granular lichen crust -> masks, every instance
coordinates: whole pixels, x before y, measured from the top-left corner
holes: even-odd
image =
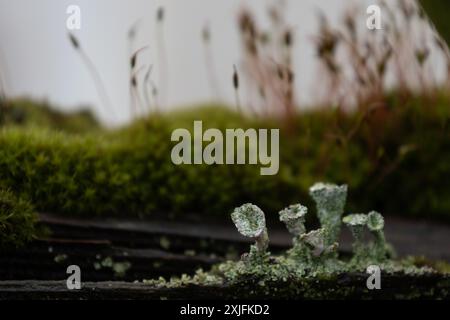
[[[449,299],[450,276],[438,273],[427,267],[417,267],[410,261],[391,262],[380,265],[383,290],[367,290],[366,283],[368,275],[363,269],[359,269],[344,263],[335,265],[336,269],[331,272],[326,265],[318,266],[316,270],[298,268],[295,262],[284,257],[267,258],[266,264],[255,265],[250,267],[241,261],[237,262],[230,261],[214,266],[211,271],[207,272],[200,270],[192,277],[186,275],[172,278],[167,281],[163,278],[143,281],[149,286],[166,293],[168,297],[172,294],[176,297],[189,292],[190,297],[205,298],[234,298],[309,299],[371,299],[375,298],[390,299],[415,299],[420,298]],[[209,292],[205,297],[204,292]]]

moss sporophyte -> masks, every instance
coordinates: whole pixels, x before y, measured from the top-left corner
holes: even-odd
[[[264,212],[255,205],[248,203],[236,208],[231,214],[231,218],[240,234],[255,240],[255,244],[251,245],[249,253],[243,254],[239,261],[229,261],[213,266],[209,272],[199,271],[192,277],[185,275],[180,279],[174,278],[168,282],[163,279],[145,281],[156,286],[175,287],[192,284],[205,285],[218,285],[222,284],[241,285],[248,285],[253,288],[255,284],[264,290],[270,290],[269,283],[310,283],[309,280],[332,279],[340,274],[352,272],[358,273],[365,272],[367,267],[371,265],[377,265],[385,273],[421,274],[435,272],[429,267],[417,267],[412,263],[389,259],[390,252],[384,236],[384,220],[381,214],[373,211],[368,214],[355,214],[347,215],[342,219],[347,193],[347,186],[319,183],[310,188],[310,192],[316,202],[319,218],[322,225],[319,229],[307,231],[305,225],[305,218],[308,212],[308,208],[300,204],[291,205],[279,212],[279,217],[293,236],[292,247],[283,254],[276,256],[271,255],[269,251],[269,240]],[[354,237],[353,249],[354,253],[350,260],[341,260],[338,256],[338,240],[341,222],[348,226]],[[362,235],[366,228],[372,233],[374,241],[368,244],[364,243]]]

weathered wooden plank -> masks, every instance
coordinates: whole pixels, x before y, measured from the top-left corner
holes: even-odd
[[[167,249],[161,247],[161,239],[166,238],[170,240],[170,251],[182,253],[187,249],[201,249],[202,252],[225,256],[229,251],[230,247],[240,252],[248,250],[249,239],[242,237],[231,224],[225,225],[216,222],[206,221],[191,222],[187,221],[165,221],[161,220],[149,221],[114,219],[80,219],[61,217],[54,215],[40,214],[41,221],[53,229],[55,237],[82,239],[108,240],[117,245],[128,247],[145,247]],[[396,249],[399,256],[416,255],[423,255],[429,258],[450,261],[450,226],[422,221],[411,221],[397,218],[387,217],[385,227],[386,238]],[[270,228],[270,248],[272,252],[277,253],[291,246],[291,237],[281,223],[278,228]],[[346,228],[343,228],[340,244],[340,250],[347,252],[351,250],[352,237]]]
[[[120,279],[129,281],[193,273],[198,268],[208,269],[213,264],[221,261],[232,251],[236,259],[240,253],[247,251],[250,241],[240,236],[232,226],[210,225],[204,223],[157,221],[78,219],[67,218],[51,215],[41,215],[41,222],[50,227],[53,233],[52,238],[34,242],[23,249],[3,251],[0,257],[0,280],[14,280],[29,279],[52,280],[65,278],[66,267],[71,263],[81,266],[86,281],[98,281]],[[448,227],[390,219],[386,225],[387,239],[392,242],[401,256],[409,254],[423,254],[431,258],[450,260],[449,243],[450,232]],[[270,250],[276,253],[289,247],[291,239],[287,231],[276,230],[270,233],[271,239]],[[123,275],[119,275],[110,267],[95,268],[106,258],[110,258],[113,263],[130,263],[130,267]],[[352,238],[344,228],[341,247],[344,251],[349,249]]]
[[[66,237],[76,237],[98,239],[107,239],[113,241],[125,241],[132,242],[136,244],[147,245],[151,242],[152,237],[163,236],[170,236],[180,238],[189,241],[196,239],[210,240],[220,244],[222,242],[239,244],[247,246],[252,241],[239,234],[231,224],[227,225],[206,221],[196,223],[183,221],[146,220],[118,219],[111,218],[93,219],[70,218],[49,214],[40,214],[39,216],[42,223],[51,227],[57,237],[61,234]],[[287,231],[284,229],[276,229],[271,232],[271,245],[275,248],[284,248],[291,245],[291,237]]]
[[[144,300],[167,299],[223,299],[238,298],[313,299],[410,299],[429,298],[449,299],[450,281],[449,276],[437,275],[430,275],[418,277],[403,274],[395,275],[382,275],[382,290],[368,290],[365,285],[367,276],[363,274],[343,274],[337,278],[328,280],[322,279],[310,280],[311,286],[305,286],[305,283],[290,283],[290,287],[286,290],[286,283],[269,283],[260,291],[257,286],[247,288],[245,284],[232,285],[228,284],[211,286],[189,285],[176,288],[158,288],[142,283],[118,282],[83,282],[81,290],[68,290],[65,281],[0,281],[0,299],[135,299]]]

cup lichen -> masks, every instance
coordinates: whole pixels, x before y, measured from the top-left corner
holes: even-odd
[[[284,209],[279,212],[280,217],[280,221],[284,222],[287,228],[290,233],[297,237],[306,232],[304,222],[305,224],[305,217],[308,211],[307,207],[300,204],[294,204]]]
[[[354,259],[359,261],[365,252],[365,249],[363,239],[363,232],[365,227],[367,223],[367,214],[351,214],[346,216],[342,219],[343,223],[347,225],[351,232],[354,239],[353,246]]]
[[[279,214],[280,221],[282,221],[286,226],[288,230],[293,236],[293,248],[288,251],[287,253],[289,257],[300,263],[309,263],[311,260],[310,250],[302,240],[301,237],[306,232],[305,223],[305,218],[308,211],[307,207],[300,204],[294,204],[280,211]]]
[[[316,257],[320,256],[323,252],[325,247],[324,244],[324,230],[323,228],[311,231],[308,233],[301,236],[301,240],[309,246],[312,251],[313,255]]]
[[[341,218],[344,211],[347,195],[347,185],[338,186],[338,185],[319,182],[313,185],[309,190],[310,195],[316,203],[317,214],[321,224],[326,230],[325,239],[325,245],[330,246],[337,242],[340,233],[341,223]]]
[[[260,208],[253,204],[247,203],[235,209],[231,215],[232,220],[240,233],[244,236],[255,239],[255,245],[251,247],[250,252],[248,256],[250,259],[255,257],[259,255],[265,255],[266,251],[268,247],[269,240],[267,232],[265,217],[264,212]]]

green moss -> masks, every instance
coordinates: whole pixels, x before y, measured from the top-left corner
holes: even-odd
[[[36,223],[37,221],[37,217],[34,212],[33,207],[30,203],[22,198],[17,197],[11,192],[0,188],[0,248],[19,247],[32,240],[37,233]]]
[[[30,126],[38,126],[71,133],[78,133],[82,132],[95,131],[100,129],[100,125],[90,111],[86,109],[74,112],[62,112],[55,109],[46,102],[37,102],[26,99],[18,99],[14,100],[0,101],[0,124],[7,125]]]
[[[254,202],[269,214],[267,220],[277,220],[276,212],[287,203],[299,202],[311,207],[312,201],[308,196],[308,187],[315,181],[347,182],[352,199],[349,203],[349,211],[359,208],[380,210],[386,214],[417,216],[450,221],[449,179],[441,179],[450,174],[449,98],[437,96],[432,101],[420,98],[410,100],[400,108],[393,108],[399,103],[393,98],[387,103],[392,106],[391,116],[380,123],[364,122],[350,140],[345,133],[352,132],[359,118],[358,114],[337,114],[331,111],[317,110],[299,114],[288,129],[275,120],[249,119],[224,108],[208,107],[156,116],[113,131],[101,130],[76,134],[26,126],[17,127],[5,126],[0,133],[0,179],[15,192],[27,195],[39,211],[81,215],[131,215],[144,217],[156,212],[164,212],[172,217],[187,212],[212,215],[226,215],[241,203]],[[267,128],[280,127],[280,170],[277,176],[261,176],[257,166],[173,165],[169,155],[173,144],[170,140],[172,130],[179,127],[192,128],[192,120],[204,120],[204,129],[215,127],[223,130],[231,127],[250,128]]]
[[[154,123],[139,123],[124,134],[118,132],[98,134],[69,135],[45,129],[8,127],[2,129],[0,135],[0,177],[12,190],[28,195],[40,211],[80,215],[125,215],[146,216],[155,212],[178,213],[182,212],[219,213],[234,207],[244,199],[258,199],[269,193],[273,194],[263,204],[267,207],[279,202],[276,197],[289,188],[292,195],[296,190],[282,182],[280,178],[271,179],[260,176],[258,169],[248,166],[175,166],[170,159],[171,146],[170,133],[164,119]]]

